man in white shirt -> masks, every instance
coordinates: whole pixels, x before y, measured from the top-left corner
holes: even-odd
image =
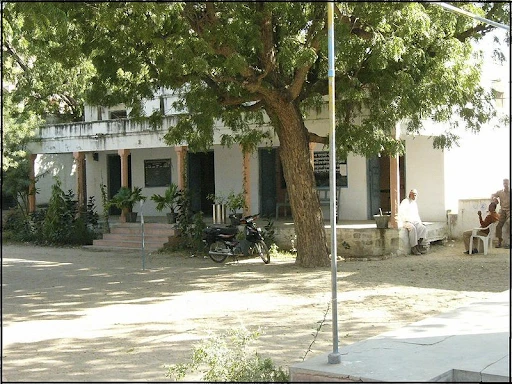
[[[421,245],[426,237],[427,231],[426,227],[422,222],[419,215],[416,197],[418,193],[416,189],[411,189],[408,198],[403,199],[399,206],[398,213],[398,220],[399,224],[408,230],[410,246],[411,246],[411,252],[416,255],[426,253],[426,249]]]

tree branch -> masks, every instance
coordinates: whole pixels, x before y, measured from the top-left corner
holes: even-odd
[[[14,59],[23,70],[24,72],[28,72],[29,68],[17,53],[14,49],[9,43],[10,42],[6,41],[2,44],[3,46],[5,51],[14,58]]]
[[[296,72],[293,81],[288,89],[289,97],[290,101],[295,100],[299,95],[302,89],[308,73],[310,69],[315,62],[299,67]],[[320,48],[320,43],[321,39],[327,31],[327,22],[316,32],[318,26],[321,22],[319,18],[313,21],[313,22],[306,38],[306,42],[311,40],[310,46],[314,51],[318,55]]]
[[[351,33],[365,40],[371,40],[373,37],[373,32],[366,31],[365,25],[361,23],[357,17],[353,16],[349,16],[343,15],[337,6],[334,6],[334,10],[339,19],[342,23],[351,27],[350,33]]]
[[[329,138],[326,136],[320,136],[314,133],[308,131],[308,139],[310,143],[312,142],[327,145],[329,144]]]
[[[264,10],[265,4],[264,2],[259,3],[261,10],[264,14],[261,24],[261,32],[263,47],[261,58],[263,74],[258,77],[258,80],[262,80],[265,76],[275,68],[275,53],[273,35],[272,15],[267,11]]]

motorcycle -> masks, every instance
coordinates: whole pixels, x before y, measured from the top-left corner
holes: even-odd
[[[270,263],[270,253],[268,248],[263,239],[261,228],[256,227],[254,220],[258,215],[251,215],[241,218],[240,215],[231,214],[229,217],[235,225],[226,227],[212,226],[208,226],[203,232],[203,241],[207,247],[209,256],[214,262],[221,263],[225,261],[228,256],[240,256],[259,255],[265,264]],[[238,225],[244,225],[245,239],[239,240],[239,234]]]

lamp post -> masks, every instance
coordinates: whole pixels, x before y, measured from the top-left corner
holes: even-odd
[[[328,72],[329,98],[329,113],[330,135],[329,142],[330,150],[329,161],[330,169],[329,173],[330,185],[330,215],[331,237],[331,280],[332,302],[332,333],[333,351],[328,356],[328,364],[337,364],[341,363],[341,355],[338,350],[339,346],[338,335],[337,286],[337,250],[336,217],[336,162],[335,139],[335,106],[334,101],[335,79],[334,52],[334,2],[327,2],[328,12],[328,63],[329,67]]]

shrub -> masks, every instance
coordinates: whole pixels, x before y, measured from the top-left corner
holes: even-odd
[[[52,194],[47,208],[37,210],[28,216],[20,206],[16,211],[10,213],[3,228],[7,233],[6,238],[16,241],[23,241],[44,244],[62,244],[77,245],[92,244],[92,241],[96,238],[95,229],[98,223],[98,215],[95,211],[94,197],[90,197],[85,211],[80,213],[73,191],[69,190],[66,194],[61,189],[61,183],[57,178],[55,183],[52,187]]]
[[[178,364],[168,367],[167,376],[177,381],[182,380],[187,373],[193,372],[205,368],[201,381],[220,382],[289,382],[289,376],[281,367],[277,368],[270,358],[262,359],[257,352],[252,352],[249,347],[251,343],[259,337],[259,331],[250,332],[245,328],[237,328],[229,331],[219,336],[214,335],[210,338],[203,341],[194,349],[190,363]]]

